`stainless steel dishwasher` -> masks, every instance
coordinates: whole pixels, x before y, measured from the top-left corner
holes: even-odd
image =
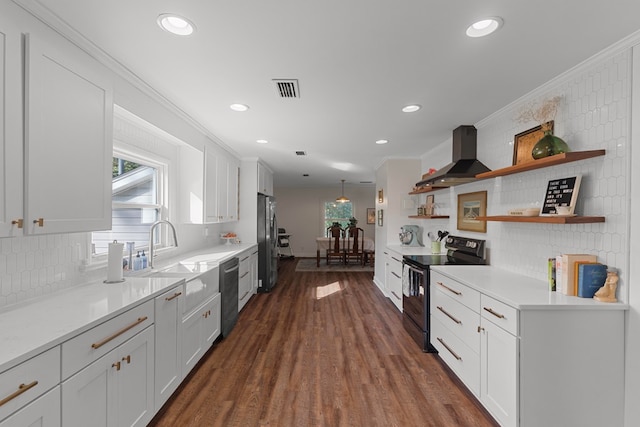
[[[221,332],[223,337],[227,337],[237,322],[238,316],[238,279],[239,261],[237,257],[224,262],[220,264],[219,273],[219,283],[221,295]]]

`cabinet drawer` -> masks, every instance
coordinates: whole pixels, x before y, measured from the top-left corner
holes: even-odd
[[[150,300],[67,341],[62,344],[62,378],[65,379],[121,344],[154,322],[154,301]]]
[[[58,346],[44,352],[0,374],[0,420],[1,420],[52,388],[60,382],[60,347]]]
[[[450,297],[437,288],[433,288],[431,292],[430,311],[431,315],[436,318],[446,327],[471,348],[474,352],[479,353],[480,347],[480,335],[477,328],[480,324],[480,315],[466,306]]]
[[[479,396],[480,388],[480,362],[479,355],[473,351],[432,315],[431,318],[431,342],[438,351],[440,357],[456,374],[459,378],[471,391],[475,396]]]
[[[444,276],[437,272],[433,271],[430,274],[430,286],[442,290],[447,295],[460,302],[474,311],[479,312],[480,306],[480,293],[477,291],[457,281]]]
[[[481,300],[481,313],[482,317],[490,321],[511,334],[517,336],[519,335],[518,326],[518,310],[486,295],[482,295]]]
[[[245,273],[249,273],[249,263],[250,253],[248,252],[244,252],[238,256],[239,260],[239,276],[241,276]]]

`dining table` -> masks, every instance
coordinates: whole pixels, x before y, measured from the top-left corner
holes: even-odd
[[[321,266],[320,265],[320,256],[321,250],[325,250],[329,248],[330,241],[330,237],[316,237],[317,253],[317,267]],[[362,251],[375,251],[375,243],[373,239],[364,236],[363,243]],[[347,247],[346,243],[348,239],[344,238],[340,239],[340,249],[346,249]]]

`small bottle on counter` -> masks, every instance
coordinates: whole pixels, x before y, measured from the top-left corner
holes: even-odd
[[[141,260],[141,269],[146,269],[148,266],[148,262],[147,257],[144,250],[142,251]]]
[[[136,271],[140,270],[141,268],[142,262],[141,258],[140,251],[138,251],[136,256],[133,262],[133,270]]]

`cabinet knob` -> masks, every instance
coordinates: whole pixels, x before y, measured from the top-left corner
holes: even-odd
[[[17,225],[17,228],[22,229],[23,227],[23,219],[21,218],[19,219],[10,221],[12,225]]]
[[[43,227],[44,225],[44,218],[33,219],[33,224],[35,224],[39,227]]]
[[[129,363],[130,365],[131,358],[130,354],[129,356],[128,354],[127,356],[122,358],[122,361],[126,361],[128,365]]]
[[[118,372],[121,368],[121,362],[119,361],[114,363],[113,362],[112,367],[115,367]]]

